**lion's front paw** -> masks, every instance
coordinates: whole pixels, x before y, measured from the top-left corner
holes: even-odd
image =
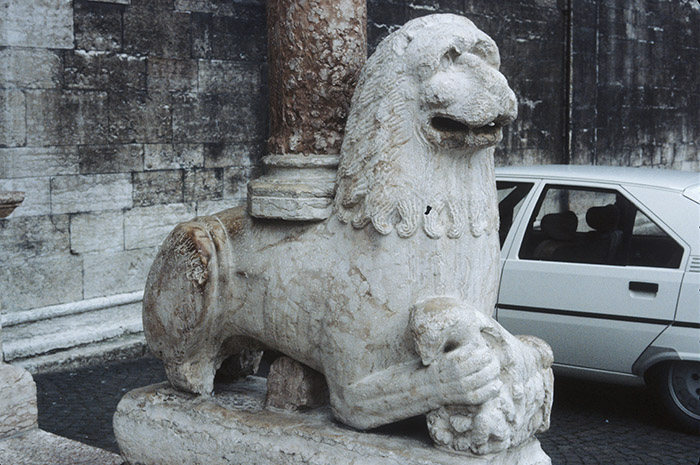
[[[476,347],[471,344],[447,351],[442,358],[431,366],[438,373],[435,380],[438,397],[444,400],[446,404],[471,405],[480,405],[497,396],[502,386],[499,376],[501,368],[500,363],[494,352],[488,346]]]

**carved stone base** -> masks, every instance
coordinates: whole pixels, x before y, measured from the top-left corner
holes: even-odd
[[[331,215],[335,180],[339,157],[335,155],[316,155],[289,154],[285,155],[270,155],[262,159],[266,174],[248,184],[248,203],[250,215],[257,218],[302,221],[319,221],[327,218]]]
[[[353,430],[334,422],[329,407],[319,408],[301,413],[264,408],[266,386],[264,378],[249,377],[235,384],[217,387],[217,394],[212,397],[196,397],[178,392],[165,383],[150,386],[131,391],[121,401],[114,416],[114,429],[123,457],[131,464],[153,465],[167,463],[190,464],[308,464],[312,465],[343,464],[411,465],[416,464],[485,465],[550,465],[551,461],[534,438],[521,446],[501,454],[476,456],[445,451],[433,447],[427,435],[398,436],[385,431],[365,433]]]

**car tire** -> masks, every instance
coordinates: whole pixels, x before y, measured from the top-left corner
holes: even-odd
[[[654,367],[647,378],[650,386],[655,391],[663,409],[663,413],[681,429],[694,434],[700,434],[700,363],[688,361],[674,361],[663,363]]]

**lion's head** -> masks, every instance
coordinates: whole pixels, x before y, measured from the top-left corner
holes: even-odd
[[[459,237],[468,229],[475,236],[497,229],[497,219],[493,175],[493,146],[502,139],[501,128],[515,119],[517,113],[516,98],[499,70],[500,60],[496,44],[469,20],[461,16],[442,14],[423,17],[411,21],[383,41],[364,67],[352,100],[338,173],[335,207],[341,220],[359,229],[370,223],[382,234],[390,234],[395,228],[400,237],[410,237],[422,226],[429,237]]]

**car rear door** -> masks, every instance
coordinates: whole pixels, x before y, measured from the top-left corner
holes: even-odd
[[[683,272],[679,267],[685,250],[676,238],[662,228],[654,215],[633,201],[632,197],[619,186],[600,187],[584,183],[545,182],[536,190],[537,200],[529,203],[523,221],[514,232],[512,247],[505,254],[498,304],[498,321],[514,334],[530,334],[542,338],[552,346],[556,364],[630,374],[633,363],[644,350],[673,320]]]

